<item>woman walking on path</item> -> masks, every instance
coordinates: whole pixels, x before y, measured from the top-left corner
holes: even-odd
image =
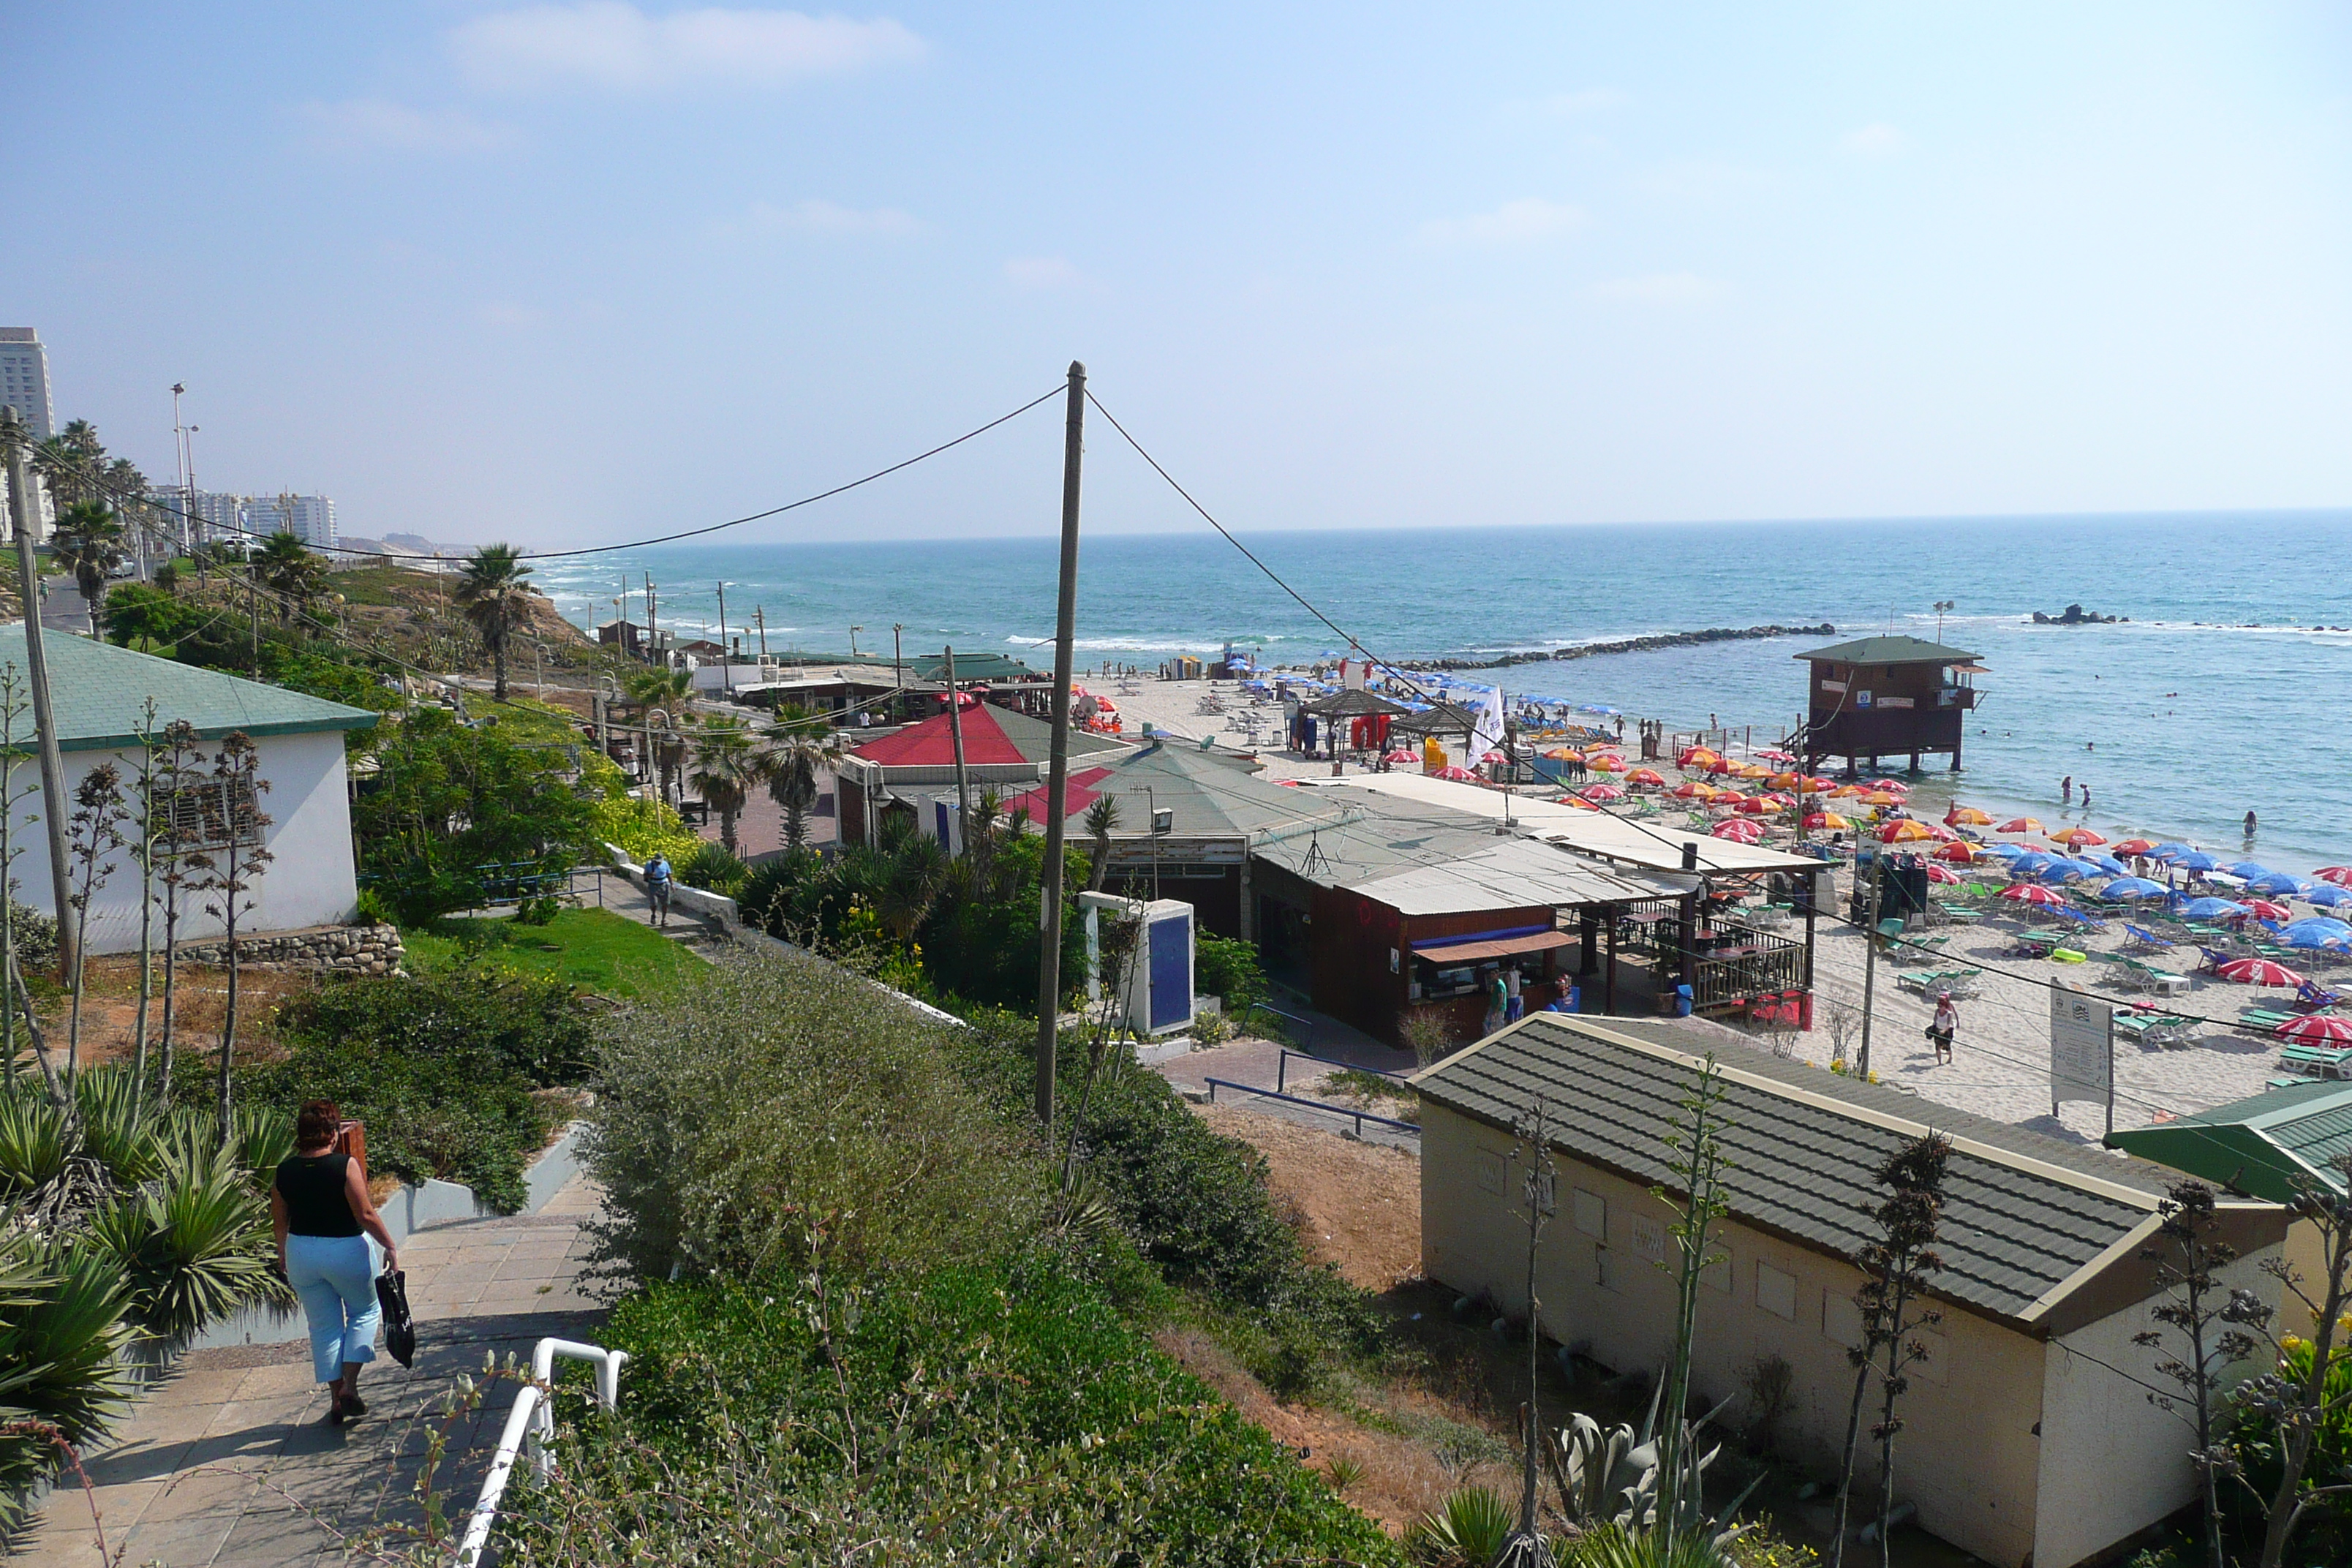
[[[331,1389],[330,1423],[339,1425],[367,1412],[356,1388],[360,1368],[374,1357],[373,1342],[382,1320],[374,1281],[379,1271],[369,1237],[382,1246],[383,1268],[397,1268],[397,1249],[369,1194],[360,1163],[334,1148],[341,1124],[339,1110],[332,1101],[314,1100],[303,1103],[299,1113],[295,1152],[278,1166],[271,1192],[271,1211],[280,1268],[300,1299],[311,1337],[316,1376]]]

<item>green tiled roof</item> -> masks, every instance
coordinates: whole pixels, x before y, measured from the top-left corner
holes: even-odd
[[[376,714],[305,694],[47,629],[41,639],[62,750],[110,750],[137,745],[147,698],[154,699],[157,725],[186,719],[205,740],[216,740],[238,730],[255,737],[359,729],[374,724]],[[28,669],[22,623],[0,627],[0,667],[14,665],[21,676]],[[20,721],[27,737],[32,730],[29,713]]]
[[[1904,635],[1864,637],[1791,656],[1801,660],[1831,661],[1857,665],[1944,664],[1965,663],[1981,657],[1975,653]]]
[[[2173,1121],[2112,1133],[2107,1143],[2200,1178],[2214,1185],[2276,1202],[2289,1202],[2301,1183],[2315,1181],[2343,1191],[2344,1179],[2333,1163],[2352,1153],[2352,1082],[2316,1082],[2269,1092]]]
[[[1874,1173],[1887,1156],[1932,1127],[1953,1139],[1933,1294],[2012,1321],[2032,1324],[2103,1266],[2103,1255],[2150,1219],[2162,1192],[2161,1171],[1767,1055],[1736,1047],[1718,1054],[1727,1081],[1727,1197],[1736,1221],[1849,1259],[1879,1232],[1872,1212],[1887,1195]],[[1437,1065],[1414,1079],[1426,1101],[1506,1128],[1544,1094],[1559,1121],[1553,1144],[1563,1153],[1646,1184],[1672,1181],[1664,1135],[1678,1123],[1705,1042],[1680,1026],[1633,1020],[1543,1014]]]

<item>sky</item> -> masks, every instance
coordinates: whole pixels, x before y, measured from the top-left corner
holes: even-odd
[[[1213,512],[1244,529],[2312,508],[2352,502],[2352,15],[2339,4],[1857,5],[895,5],[837,13],[639,3],[0,4],[0,49],[8,58],[0,323],[37,327],[48,349],[59,418],[89,417],[113,449],[172,478],[171,384],[181,381],[205,488],[330,494],[344,533],[580,546],[650,536],[771,508],[918,453],[1054,389],[1075,357],[1103,404]],[[1058,403],[847,498],[739,530],[742,542],[1047,533],[1057,521],[1062,423]],[[1086,527],[1155,531],[1192,525],[1177,499],[1097,422],[1087,432]]]

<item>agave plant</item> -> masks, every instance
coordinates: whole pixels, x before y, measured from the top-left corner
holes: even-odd
[[[1680,1449],[1684,1469],[1678,1518],[1661,1521],[1658,1516],[1662,1476],[1658,1432],[1664,1385],[1661,1380],[1639,1433],[1624,1423],[1606,1432],[1587,1415],[1573,1413],[1569,1426],[1547,1434],[1546,1455],[1563,1512],[1571,1521],[1589,1528],[1605,1524],[1633,1536],[1663,1527],[1661,1533],[1704,1540],[1721,1549],[1742,1531],[1727,1523],[1762,1479],[1760,1473],[1730,1504],[1710,1516],[1702,1503],[1705,1473],[1721,1450],[1719,1445],[1701,1447],[1702,1434],[1730,1401],[1727,1400],[1696,1422],[1685,1420]]]
[[[1484,1568],[1496,1557],[1510,1536],[1515,1521],[1512,1511],[1493,1487],[1469,1486],[1450,1492],[1436,1510],[1425,1515],[1409,1529],[1404,1542],[1409,1558],[1427,1568]]]
[[[242,1115],[224,1148],[212,1118],[191,1110],[142,1105],[131,1072],[110,1065],[78,1072],[68,1094],[55,1098],[34,1081],[0,1088],[0,1532],[15,1522],[28,1488],[55,1468],[58,1439],[79,1445],[101,1435],[131,1398],[139,1364],[175,1352],[204,1327],[256,1300],[285,1300],[289,1293],[270,1270],[272,1246],[264,1173],[288,1152],[289,1133],[276,1119]]]
[[[1704,1533],[1679,1533],[1658,1528],[1638,1531],[1608,1522],[1580,1535],[1559,1559],[1564,1568],[1733,1568],[1734,1562],[1722,1543]]]

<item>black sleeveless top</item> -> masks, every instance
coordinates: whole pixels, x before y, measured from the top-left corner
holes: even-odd
[[[362,1232],[351,1206],[345,1185],[350,1156],[337,1152],[317,1156],[291,1155],[276,1167],[275,1186],[286,1202],[289,1234],[337,1237],[360,1236]]]

